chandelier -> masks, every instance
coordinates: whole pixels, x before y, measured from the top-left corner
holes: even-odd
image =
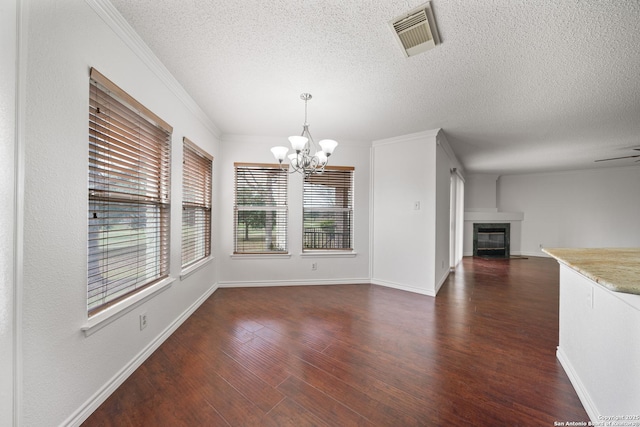
[[[307,121],[307,103],[313,96],[308,93],[303,93],[299,96],[305,103],[305,119],[301,135],[291,136],[288,138],[295,153],[287,155],[289,149],[284,146],[277,146],[270,149],[272,153],[281,166],[285,158],[288,157],[292,168],[291,173],[298,172],[307,176],[314,173],[322,173],[328,162],[328,158],[332,153],[338,144],[335,140],[326,139],[319,141],[320,151],[313,140],[309,131],[309,125]]]

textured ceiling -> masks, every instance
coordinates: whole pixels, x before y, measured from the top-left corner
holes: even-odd
[[[596,163],[594,159],[635,154],[630,147],[640,147],[640,0],[600,1],[432,0],[432,5],[442,43],[431,51],[406,59],[386,22],[425,2],[421,0],[135,0],[112,0],[113,4],[224,134],[283,136],[300,133],[305,107],[298,95],[304,91],[314,94],[309,104],[309,127],[315,139],[332,138],[341,142],[377,140],[441,127],[467,172],[510,173],[631,165],[635,159]]]

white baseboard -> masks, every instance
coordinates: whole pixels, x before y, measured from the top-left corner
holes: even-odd
[[[393,282],[383,280],[375,279],[371,279],[371,283],[373,284],[387,287],[401,290],[415,293],[429,296],[434,297],[436,296],[436,292],[433,290],[424,289]]]
[[[437,294],[444,283],[447,279],[450,273],[450,270],[446,270],[440,279],[437,283],[435,289],[435,295],[437,295]]]
[[[218,284],[220,288],[260,287],[293,286],[307,286],[330,285],[353,284],[368,284],[368,283],[406,291],[434,297],[436,296],[436,292],[432,291],[405,285],[398,283],[386,281],[367,278],[361,278],[357,279],[305,280],[261,281],[220,281]],[[447,271],[437,286],[438,291],[448,276],[449,272]]]
[[[539,251],[529,252],[521,252],[522,257],[523,256],[536,257],[541,257],[550,258],[550,256],[540,250]]]
[[[126,365],[66,420],[60,425],[67,426],[79,426],[121,385],[186,319],[188,319],[205,300],[214,293],[218,286],[216,283],[210,288],[177,318]]]
[[[262,287],[297,286],[339,285],[346,284],[373,284],[387,287],[411,292],[436,297],[436,292],[392,282],[367,278],[359,278],[357,279],[305,280],[261,281],[220,281],[218,284],[220,288]],[[443,285],[448,276],[448,270],[437,286],[437,290]]]
[[[548,258],[549,256],[541,251],[530,252],[524,251],[514,251],[509,254],[513,256],[535,257],[546,257]],[[463,256],[467,257],[471,257],[473,256],[473,252],[465,252],[464,251]]]
[[[587,390],[563,350],[558,346],[556,354],[558,360],[565,371],[579,398],[592,423],[597,426],[596,421],[601,420],[600,415],[595,406]]]
[[[354,279],[341,279],[311,280],[303,279],[305,280],[284,280],[262,281],[222,281],[218,282],[218,287],[223,288],[258,287],[270,287],[293,286],[307,286],[330,285],[353,284],[368,284],[372,282],[369,278],[358,278]]]

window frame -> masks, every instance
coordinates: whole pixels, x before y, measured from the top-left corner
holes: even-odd
[[[302,254],[310,254],[323,252],[336,253],[355,253],[354,242],[354,185],[355,167],[349,166],[326,166],[322,173],[305,176],[303,180],[302,201]],[[321,181],[324,179],[328,181],[325,185],[332,183],[336,184],[335,188],[342,188],[347,190],[343,196],[341,206],[329,206],[321,202],[322,196],[321,192],[316,189],[312,192],[309,186],[312,180]],[[312,231],[308,231],[309,227],[304,226],[310,221],[309,215],[314,214],[320,215],[329,213],[331,218],[319,219],[320,224],[324,221],[334,221],[334,226],[321,224]],[[329,175],[336,174],[347,174],[348,187],[338,185],[342,179],[333,177],[325,178]],[[348,231],[336,234],[335,219],[340,223],[346,221]],[[309,247],[310,242],[315,242],[319,240],[324,242],[324,247]],[[335,248],[336,235],[342,235],[337,241],[344,242]],[[345,225],[337,227],[338,231],[345,228]],[[342,220],[337,216],[342,213]],[[345,240],[348,244],[344,244]]]
[[[183,136],[183,174],[182,178],[183,194],[182,200],[181,249],[181,267],[183,271],[193,266],[197,263],[211,256],[212,200],[212,187],[213,157],[187,138]],[[185,215],[190,211],[194,212],[193,219],[194,225],[197,229],[194,234],[186,231],[185,221],[190,222],[190,217]]]
[[[234,204],[233,255],[240,255],[244,256],[251,255],[289,255],[288,230],[289,213],[288,208],[288,166],[284,165],[265,163],[234,163]],[[257,221],[261,220],[263,211],[266,218],[270,213],[275,216],[270,218],[274,219],[276,245],[282,245],[282,250],[270,250],[264,247],[253,250],[249,241],[249,222],[244,220],[244,232],[247,242],[241,245],[238,239],[240,231],[241,215],[253,213]],[[248,187],[239,187],[239,182],[251,169],[258,173],[254,178],[257,185],[265,183],[268,178],[267,174],[271,174],[276,179],[275,186],[269,194],[273,196],[275,191],[274,204],[268,204],[269,201],[258,198],[257,203],[251,204],[238,199],[250,197],[244,193],[248,191]],[[270,244],[266,235],[262,247]],[[261,171],[269,171],[262,174]],[[240,176],[238,171],[242,171]]]
[[[165,285],[169,276],[170,199],[171,147],[172,127],[96,70],[91,67],[89,87],[88,218],[87,293],[87,310],[89,319],[126,300],[136,301],[158,290],[149,288],[156,284]]]

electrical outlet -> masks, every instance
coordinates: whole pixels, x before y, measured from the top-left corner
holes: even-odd
[[[142,313],[139,317],[140,326],[140,330],[142,330],[146,328],[147,324],[147,315],[146,313]]]
[[[316,271],[318,267],[317,263],[313,262],[315,263],[312,263],[311,268],[312,271]]]

